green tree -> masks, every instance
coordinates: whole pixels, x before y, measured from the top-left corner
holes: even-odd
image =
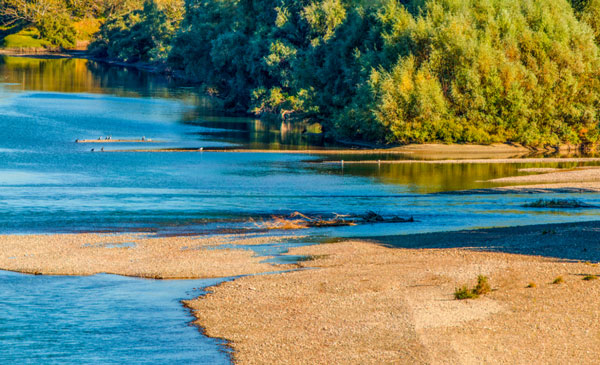
[[[338,138],[357,138],[386,143],[435,142],[515,142],[533,146],[596,142],[598,137],[599,69],[597,11],[599,0],[589,0],[573,5],[565,0],[404,0],[275,0],[187,0],[185,16],[177,33],[169,60],[174,67],[182,69],[190,77],[205,84],[208,90],[221,96],[230,110],[321,121],[329,133]]]
[[[382,33],[383,43],[382,52],[387,60],[399,59],[391,68],[385,58],[372,72],[358,99],[362,104],[352,103],[338,119],[338,130],[349,137],[354,135],[355,121],[345,128],[344,121],[357,114],[356,107],[369,104],[370,113],[362,116],[367,124],[377,124],[383,135],[366,137],[386,142],[417,142],[450,141],[486,143],[511,141],[531,145],[555,145],[561,143],[587,143],[596,141],[598,126],[598,51],[587,27],[577,21],[568,2],[539,0],[528,2],[505,0],[478,0],[467,3],[451,0],[427,1],[416,14],[398,16],[398,5],[393,2],[381,10],[382,29],[392,29]],[[426,108],[427,102],[435,108]]]
[[[69,19],[65,16],[56,15],[58,16],[48,16],[41,19],[37,26],[40,32],[41,37],[49,41],[53,44],[63,48],[67,48],[75,46],[76,42],[76,33]]]
[[[164,11],[159,8],[156,2],[147,0],[142,9],[126,13],[122,15],[112,17],[103,24],[95,41],[90,45],[90,49],[97,57],[106,57],[127,62],[165,62],[170,51],[172,37],[175,31],[174,23],[168,19]]]

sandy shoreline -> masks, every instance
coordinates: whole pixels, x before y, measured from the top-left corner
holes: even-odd
[[[54,235],[0,235],[0,269],[33,274],[58,275],[89,275],[104,273],[148,278],[167,279],[217,278],[243,275],[274,271],[274,266],[261,262],[267,258],[254,256],[252,251],[241,249],[218,249],[218,246],[234,243],[238,245],[255,245],[276,242],[286,237],[222,236],[208,238],[196,237],[150,237],[140,234],[58,234]]]
[[[301,267],[312,269],[275,274],[242,277],[209,289],[210,295],[186,302],[209,336],[227,339],[233,348],[235,361],[241,363],[502,363],[561,362],[593,363],[600,354],[600,310],[598,306],[600,280],[583,281],[584,274],[600,275],[600,267],[594,264],[537,256],[525,256],[514,253],[534,254],[579,260],[600,261],[600,222],[589,222],[384,237],[295,248],[288,254],[309,256],[313,259],[295,265],[277,266],[263,263],[249,251],[213,248],[226,244],[262,244],[276,240],[283,242],[295,237],[226,236],[206,238],[194,237],[151,237],[139,234],[102,235],[94,234],[0,236],[0,268],[29,273],[86,275],[102,272],[157,278],[219,277],[271,272]],[[487,275],[495,291],[477,300],[458,301],[453,299],[454,288],[461,285],[473,285],[478,275]],[[558,286],[551,282],[560,275],[566,281]],[[536,288],[525,288],[532,281]]]
[[[114,143],[164,143],[161,141],[157,141],[150,139],[96,139],[79,139],[75,141],[78,143],[86,144],[93,143],[98,143],[102,144],[107,143],[107,144]]]
[[[569,262],[539,257],[473,251],[462,249],[422,249],[418,250],[387,248],[373,243],[355,241],[293,249],[292,254],[315,255],[316,259],[304,264],[317,269],[276,275],[246,277],[211,288],[208,296],[187,302],[209,336],[225,338],[232,342],[235,363],[404,363],[408,364],[423,363],[595,363],[600,353],[600,310],[598,306],[600,281],[582,281],[585,274],[600,274],[600,268],[589,264]],[[495,291],[475,300],[458,301],[453,298],[455,288],[464,284],[473,286],[478,275],[487,275]],[[564,277],[564,284],[551,284],[559,276]],[[535,283],[536,287],[527,289],[528,283]]]
[[[158,153],[193,152],[220,153],[254,153],[287,154],[356,155],[407,155],[414,156],[418,158],[448,159],[453,158],[475,159],[500,158],[517,158],[529,155],[536,151],[520,146],[516,146],[505,144],[481,145],[458,145],[427,144],[423,145],[408,145],[396,147],[383,148],[375,146],[363,147],[365,146],[359,146],[351,148],[318,148],[299,150],[283,150],[261,149],[235,148],[217,148],[213,147],[203,148],[199,147],[181,148],[142,149],[114,150],[110,152],[135,152]],[[372,163],[375,161],[366,161],[366,163]]]

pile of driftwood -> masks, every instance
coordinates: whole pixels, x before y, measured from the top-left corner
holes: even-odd
[[[290,230],[311,228],[316,227],[320,228],[329,227],[352,226],[360,224],[389,223],[401,223],[414,222],[414,217],[404,218],[396,216],[385,217],[373,211],[368,211],[364,214],[360,215],[347,215],[333,214],[329,216],[316,215],[312,216],[306,215],[296,211],[288,216],[273,216],[269,219],[261,222],[254,222],[256,226],[263,229],[276,230]]]
[[[401,223],[414,222],[414,217],[406,218],[402,218],[397,216],[393,216],[385,218],[385,217],[379,214],[369,210],[364,215],[360,216],[364,223]]]

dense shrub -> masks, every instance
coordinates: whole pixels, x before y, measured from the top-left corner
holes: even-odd
[[[321,123],[329,134],[338,138],[359,139],[384,143],[462,142],[473,143],[514,142],[530,146],[569,144],[596,144],[599,136],[600,62],[597,43],[600,39],[600,0],[391,0],[185,0],[139,0],[41,0],[48,10],[44,16],[32,4],[39,3],[21,0],[0,0],[0,21],[7,23],[23,22],[39,29],[42,38],[62,47],[75,45],[75,31],[72,25],[87,16],[105,20],[90,49],[97,55],[130,62],[165,62],[184,71],[188,77],[205,84],[208,91],[221,96],[229,110],[287,119],[308,119]]]
[[[578,20],[570,3],[563,0],[426,0],[396,1],[323,0],[317,1],[281,0],[275,1],[187,0],[186,15],[176,39],[170,61],[196,80],[203,82],[226,99],[229,107],[265,114],[321,119],[330,132],[339,137],[356,138],[388,143],[431,142],[517,142],[530,146],[593,143],[598,140],[599,62],[598,49],[594,40],[595,0],[584,3],[580,17],[588,22]]]
[[[69,20],[69,19],[63,16],[48,16],[43,18],[42,18],[37,27],[39,29],[42,39],[46,40],[57,46],[64,48],[74,47],[76,43],[76,33],[75,29]]]
[[[474,0],[468,2],[453,0],[426,1],[421,11],[414,15],[401,6],[389,6],[379,13],[383,30],[383,52],[392,64],[388,67],[384,61],[375,67],[359,91],[355,101],[338,118],[339,129],[353,136],[357,121],[351,120],[357,115],[363,123],[373,125],[363,137],[389,142],[429,142],[433,141],[486,143],[511,141],[535,146],[548,144],[592,142],[597,141],[598,71],[598,52],[588,27],[578,22],[569,4],[563,1]]]
[[[172,20],[168,18],[164,11],[158,7],[156,2],[148,0],[141,9],[114,16],[107,20],[102,26],[95,40],[90,46],[90,51],[98,57],[106,57],[127,62],[157,62],[166,60],[170,50],[170,42],[175,30]]]

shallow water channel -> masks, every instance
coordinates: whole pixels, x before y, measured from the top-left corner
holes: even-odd
[[[86,277],[64,277],[34,276],[0,271],[0,362],[6,364],[38,363],[109,364],[113,363],[144,364],[156,363],[167,364],[195,364],[200,363],[223,364],[230,363],[229,355],[220,341],[204,337],[197,328],[187,324],[193,319],[189,311],[181,305],[180,300],[194,298],[204,293],[200,288],[219,283],[223,280],[184,280],[164,281],[130,278],[112,275],[98,275]]]

